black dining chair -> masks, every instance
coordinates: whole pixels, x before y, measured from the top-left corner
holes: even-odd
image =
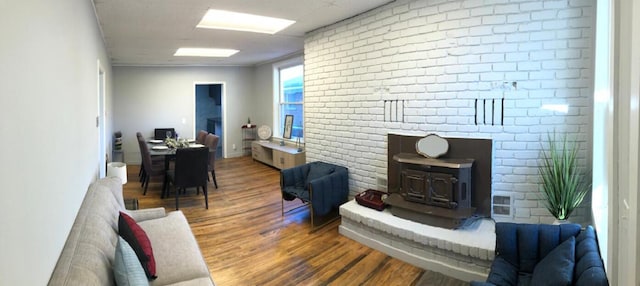
[[[174,138],[176,137],[176,133],[174,128],[157,128],[155,129],[154,130],[154,139],[159,140],[163,140],[167,138],[167,137]]]
[[[145,153],[144,149],[142,145],[146,145],[145,139],[144,139],[143,135],[139,132],[137,132],[136,135],[139,146],[140,153],[141,157],[141,162],[140,170],[138,176],[140,178],[140,182],[143,183],[146,179],[147,174],[146,173],[144,165],[145,160],[144,157],[144,153]],[[164,165],[164,158],[156,156],[152,157],[151,156],[151,161],[152,167],[146,167],[149,168],[153,168],[157,169],[163,167]]]
[[[219,136],[212,134],[208,134],[205,139],[204,144],[205,146],[209,148],[208,163],[208,172],[211,172],[211,175],[216,189],[218,188],[217,183],[215,172],[215,168],[216,152],[219,140]]]
[[[165,176],[165,169],[164,164],[159,164],[152,159],[147,144],[143,141],[139,141],[142,159],[142,168],[144,168],[143,177],[141,178],[142,186],[144,189],[143,195],[146,195],[150,179],[155,176]],[[165,180],[163,177],[163,183]],[[163,188],[164,191],[164,185]]]
[[[199,130],[196,137],[196,143],[200,144],[204,144],[205,143],[205,139],[208,133],[207,131],[203,130]]]
[[[173,185],[176,199],[176,210],[179,209],[179,197],[181,192],[185,192],[186,188],[197,187],[195,188],[202,187],[205,199],[205,205],[208,210],[208,193],[207,189],[208,173],[208,156],[209,148],[203,147],[199,148],[180,148],[176,150],[176,156],[174,169],[166,171],[165,182],[165,194],[168,195],[170,186]]]

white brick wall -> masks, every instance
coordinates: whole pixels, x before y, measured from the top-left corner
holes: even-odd
[[[458,0],[420,1],[399,0],[393,3],[310,33],[305,41],[305,136],[308,161],[322,160],[344,165],[350,169],[350,186],[352,194],[375,187],[378,177],[386,178],[387,154],[386,134],[391,133],[418,135],[433,133],[448,137],[491,138],[494,143],[493,192],[512,195],[513,214],[509,220],[523,222],[549,222],[553,220],[539,200],[537,167],[541,144],[549,131],[566,132],[581,141],[583,163],[587,165],[588,157],[593,65],[594,10],[595,1]],[[500,98],[505,96],[504,126],[474,125],[474,100]],[[384,100],[405,100],[404,122],[386,122]],[[569,104],[569,110],[567,114],[541,109],[542,104]],[[504,81],[517,81],[517,90],[504,90],[495,86]],[[571,218],[575,221],[585,220],[588,211],[580,210]]]

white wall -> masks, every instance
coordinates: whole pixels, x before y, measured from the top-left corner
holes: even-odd
[[[274,115],[273,110],[274,101],[273,96],[274,84],[273,63],[267,63],[254,67],[254,83],[253,83],[256,96],[255,101],[256,105],[260,106],[259,110],[255,110],[255,114],[252,118],[252,122],[258,126],[265,125],[269,126],[272,130],[276,130],[273,124]]]
[[[246,123],[248,117],[252,117],[253,111],[262,108],[254,102],[253,77],[253,71],[251,67],[114,67],[114,130],[119,130],[123,132],[123,147],[125,154],[126,162],[140,164],[140,158],[139,148],[135,136],[136,132],[140,132],[146,137],[152,137],[154,128],[174,127],[181,137],[190,138],[195,138],[194,128],[195,106],[195,83],[224,82],[223,99],[224,140],[225,157],[231,157],[242,156],[242,133],[241,126]],[[231,147],[236,144],[236,151]]]
[[[494,146],[492,184],[493,193],[512,196],[512,217],[494,217],[499,220],[539,223],[553,220],[539,198],[539,177],[537,169],[541,146],[548,132],[569,133],[581,142],[581,163],[588,168],[590,142],[595,0],[579,1],[461,1],[412,1],[404,0],[393,3],[308,34],[305,41],[305,133],[307,161],[324,160],[347,166],[350,171],[350,186],[353,193],[376,187],[377,176],[386,178],[387,156],[386,134],[390,132],[423,135],[434,133],[448,137],[491,138]],[[505,94],[504,126],[474,124],[474,100],[501,98]],[[384,100],[405,100],[404,122],[385,122]],[[541,109],[543,104],[568,104],[568,114]],[[517,90],[504,91],[496,85],[504,81],[517,82]],[[573,214],[571,220],[578,222],[589,216],[587,212]]]
[[[111,134],[110,117],[111,71],[92,6],[92,1],[81,0],[50,1],[46,0],[27,0],[23,1],[0,1],[0,34],[2,38],[0,49],[0,128],[3,138],[0,150],[2,193],[0,204],[0,224],[2,228],[0,236],[0,285],[45,285],[49,279],[88,186],[94,180],[98,170],[98,130],[95,119],[98,114],[97,94],[98,88],[97,61],[100,60],[106,73],[107,85],[107,134]]]

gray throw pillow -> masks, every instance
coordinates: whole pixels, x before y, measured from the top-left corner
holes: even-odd
[[[117,286],[135,286],[142,285],[147,286],[149,283],[146,274],[135,252],[131,247],[122,237],[118,236],[114,261],[113,270]]]

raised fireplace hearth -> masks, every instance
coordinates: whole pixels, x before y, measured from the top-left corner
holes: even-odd
[[[494,257],[495,249],[495,229],[494,222],[490,219],[478,219],[462,228],[453,230],[427,225],[398,217],[390,213],[390,208],[380,211],[365,207],[353,200],[340,206],[340,213],[342,217],[339,232],[343,235],[386,254],[421,268],[441,273],[448,276],[465,281],[485,281]]]
[[[388,187],[389,195],[385,201],[390,206],[390,212],[395,216],[434,226],[451,229],[455,229],[478,218],[490,216],[491,170],[491,140],[479,139],[451,138],[444,139],[449,145],[443,155],[437,158],[427,157],[415,149],[421,137],[389,134],[389,150]]]

